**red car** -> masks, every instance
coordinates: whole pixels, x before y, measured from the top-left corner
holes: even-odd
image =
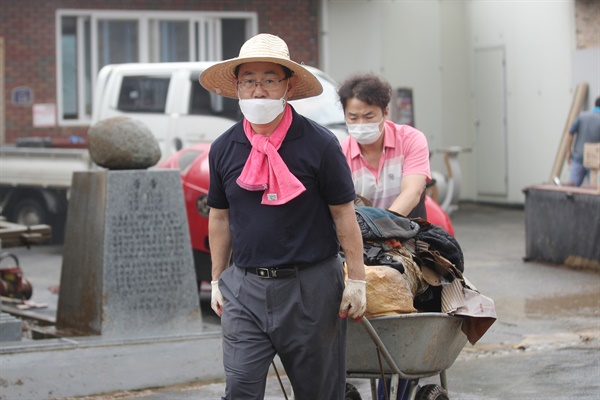
[[[200,143],[181,150],[159,163],[157,168],[172,168],[180,170],[183,187],[184,198],[188,221],[196,273],[199,282],[211,280],[211,268],[210,253],[208,241],[208,216],[209,208],[206,203],[209,184],[208,152],[210,147],[210,143]]]

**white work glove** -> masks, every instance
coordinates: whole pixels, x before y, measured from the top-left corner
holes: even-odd
[[[219,288],[218,284],[218,280],[214,281],[211,281],[211,307],[216,314],[220,317],[222,314],[222,309],[224,302],[224,300]]]
[[[356,280],[348,279],[347,283],[342,296],[341,304],[339,310],[339,314],[341,318],[349,317],[359,321],[361,320],[366,310],[366,280]]]

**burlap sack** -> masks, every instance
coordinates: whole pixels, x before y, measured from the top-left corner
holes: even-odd
[[[387,266],[365,266],[366,277],[367,285],[366,289],[367,305],[365,316],[368,318],[389,315],[394,315],[412,313],[417,311],[413,305],[414,297],[409,284],[403,275],[399,271]]]

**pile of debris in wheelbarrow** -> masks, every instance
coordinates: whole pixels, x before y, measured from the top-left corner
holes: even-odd
[[[452,365],[467,342],[475,344],[497,319],[493,300],[480,293],[464,274],[464,259],[461,247],[455,238],[443,229],[420,218],[410,219],[390,211],[366,206],[356,206],[356,214],[363,238],[365,267],[367,284],[367,310],[364,318],[358,323],[349,322],[347,346],[347,377],[371,379],[372,398],[377,400],[376,381],[392,383],[384,389],[386,397],[389,389],[389,399],[397,400],[399,379],[410,380],[406,398],[423,400],[448,399],[445,371]],[[440,375],[441,385],[427,385],[419,387],[419,379]],[[347,385],[346,400],[361,400],[360,394],[353,385]]]

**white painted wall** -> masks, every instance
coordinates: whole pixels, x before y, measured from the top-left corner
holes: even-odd
[[[413,89],[416,127],[425,133],[432,151],[453,145],[474,149],[474,153],[464,153],[460,156],[463,175],[461,198],[515,204],[524,203],[523,187],[548,181],[568,114],[576,84],[573,72],[575,56],[574,2],[570,0],[550,1],[473,0],[469,1],[323,0],[328,20],[321,22],[327,31],[323,38],[327,43],[327,65],[323,67],[338,81],[355,72],[370,71],[381,73],[395,87],[409,87]],[[507,162],[507,193],[505,197],[486,197],[477,194],[475,179],[475,129],[473,123],[474,102],[485,106],[485,99],[474,99],[476,90],[473,86],[474,56],[476,49],[503,46],[505,55]],[[442,156],[437,154],[432,159],[432,169],[443,171]],[[594,75],[594,68],[583,68],[587,73]]]
[[[469,13],[468,18],[471,28],[470,49],[498,46],[504,46],[506,54],[506,81],[508,180],[508,195],[505,201],[511,203],[522,203],[524,199],[522,189],[530,185],[548,181],[569,111],[574,91],[572,83],[572,58],[575,40],[574,5],[571,1],[552,2],[512,1],[498,1],[494,2],[472,1],[468,5]]]

